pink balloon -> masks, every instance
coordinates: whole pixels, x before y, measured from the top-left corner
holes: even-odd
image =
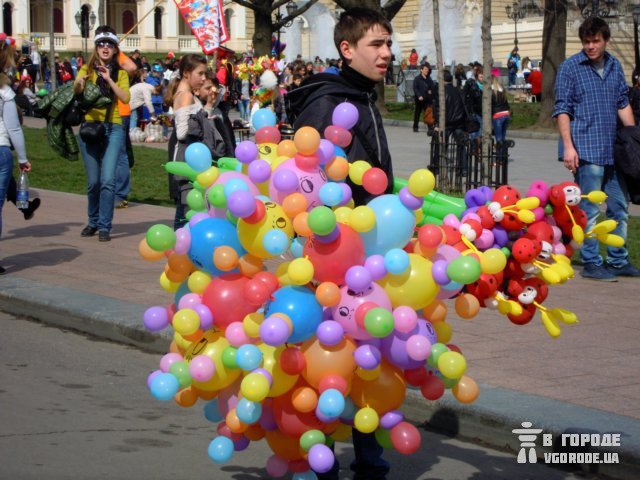
[[[194,305],[201,304],[202,302],[202,298],[199,294],[193,293],[189,293],[182,296],[179,301],[178,305],[178,309],[188,308],[192,309]]]
[[[288,471],[288,461],[276,455],[272,455],[267,461],[266,466],[267,473],[272,477],[277,478],[283,477]]]
[[[168,373],[172,364],[176,362],[183,361],[183,357],[177,353],[167,353],[161,358],[160,363],[160,368],[164,373]]]
[[[233,347],[239,347],[245,344],[252,342],[244,330],[242,322],[237,321],[229,324],[225,331],[225,337]]]
[[[346,334],[357,340],[365,340],[371,338],[370,334],[356,322],[356,310],[362,304],[368,302],[372,302],[383,308],[392,310],[391,302],[388,296],[382,287],[373,282],[370,287],[365,291],[357,294],[351,293],[346,285],[340,289],[341,297],[339,304],[331,309],[334,320],[341,324]]]
[[[477,248],[481,250],[485,250],[491,248],[494,243],[494,236],[492,231],[484,228],[481,234],[474,242]]]
[[[395,329],[403,333],[407,333],[414,330],[417,324],[418,316],[416,312],[411,308],[407,306],[399,306],[393,311],[394,323]]]
[[[407,343],[406,346],[407,350],[407,354],[414,360],[418,361],[422,361],[426,360],[429,355],[431,351],[431,344],[425,336],[419,334],[417,335],[413,335],[407,339]]]
[[[190,229],[182,227],[176,231],[176,242],[174,246],[173,251],[178,254],[187,254],[190,248],[191,242],[191,238]]]
[[[319,197],[320,188],[327,183],[327,178],[324,170],[319,168],[312,170],[303,170],[297,167],[294,159],[288,159],[279,165],[274,172],[272,176],[272,180],[269,185],[269,195],[272,200],[281,205],[288,193],[278,191],[273,184],[273,179],[280,169],[287,169],[293,172],[298,177],[298,186],[295,191],[300,193],[307,199],[309,211],[316,206],[323,205]]]
[[[211,379],[215,373],[215,364],[213,360],[209,357],[205,355],[198,355],[189,362],[189,372],[192,378],[197,381],[201,382],[205,382]]]

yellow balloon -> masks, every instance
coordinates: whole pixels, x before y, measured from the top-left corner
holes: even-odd
[[[455,351],[449,351],[441,354],[438,360],[438,368],[444,377],[451,379],[458,379],[465,373],[467,366],[464,356]]]
[[[370,164],[363,160],[359,160],[354,162],[349,165],[349,177],[354,184],[358,185],[362,185],[364,173],[371,168],[372,168]]]
[[[516,207],[520,209],[532,210],[540,206],[540,199],[537,197],[526,197],[516,202]]]
[[[436,333],[438,342],[444,344],[449,343],[452,337],[452,331],[451,327],[448,323],[444,321],[440,321],[432,324],[434,329]]]
[[[265,160],[273,169],[273,164],[279,156],[277,152],[278,145],[273,143],[262,143],[257,145],[259,154],[258,155],[259,158]]]
[[[222,361],[222,354],[225,348],[229,347],[229,343],[222,332],[210,330],[204,333],[203,337],[196,342],[191,343],[185,353],[184,357],[186,361],[191,361],[194,356],[201,355],[205,355],[209,357],[214,361],[215,367],[215,372],[213,377],[209,380],[205,382],[198,382],[194,380],[192,385],[201,390],[208,391],[216,391],[224,388],[231,384],[240,376],[241,372],[240,368],[227,368]]]
[[[579,244],[582,244],[584,241],[584,232],[582,228],[578,225],[573,225],[572,230],[572,234],[573,240]]]
[[[379,283],[388,295],[394,308],[403,305],[409,306],[415,310],[423,309],[434,300],[438,292],[439,287],[433,279],[431,272],[432,266],[431,261],[417,254],[409,254],[410,266],[403,274],[388,274],[379,281]]]
[[[521,210],[517,212],[517,216],[519,220],[525,223],[529,224],[534,222],[535,220],[535,215],[532,211],[528,210]]]
[[[337,222],[348,225],[352,209],[344,206],[342,206],[335,209],[334,212],[335,213]]]
[[[286,286],[294,284],[288,274],[288,269],[291,262],[287,261],[278,265],[276,269],[276,275],[281,286]]]
[[[174,331],[173,339],[176,344],[180,349],[185,350],[189,348],[192,342],[188,340],[187,340],[178,333]]]
[[[601,191],[591,191],[587,196],[588,200],[593,203],[602,203],[607,199],[607,195],[605,192]]]
[[[371,433],[375,431],[378,427],[379,423],[379,417],[377,412],[373,409],[369,407],[364,407],[359,410],[356,414],[354,418],[354,425],[360,432],[365,433]]]
[[[352,430],[351,426],[341,423],[340,423],[336,429],[331,435],[334,441],[341,442],[345,442],[351,436]]]
[[[491,274],[495,274],[503,271],[506,266],[507,259],[504,253],[499,249],[495,248],[491,248],[483,252],[480,258],[481,269],[483,273]]]
[[[188,308],[183,308],[176,312],[173,317],[172,323],[174,330],[183,336],[193,335],[200,327],[200,319],[196,311]]]
[[[199,294],[203,294],[206,288],[212,279],[210,275],[204,272],[200,271],[194,271],[189,277],[187,281],[187,286],[191,292]]]
[[[264,319],[264,314],[257,312],[253,312],[248,314],[247,314],[243,320],[243,328],[245,332],[249,337],[254,338],[259,338],[260,334],[260,326]]]
[[[420,222],[422,222],[424,218],[424,213],[422,209],[413,210],[416,217],[416,224],[420,224]]]
[[[266,212],[264,217],[260,222],[253,224],[248,223],[241,219],[238,220],[238,236],[242,245],[248,252],[257,257],[265,259],[274,257],[264,248],[263,241],[264,237],[270,230],[275,229],[283,231],[290,240],[294,235],[293,224],[280,205],[271,201],[264,202]]]
[[[270,346],[266,344],[262,343],[257,345],[263,354],[263,363],[262,367],[272,375],[272,384],[268,394],[269,397],[278,397],[289,391],[297,382],[299,375],[289,375],[282,370],[279,360],[281,353],[287,347],[283,345],[278,347]]]
[[[306,258],[297,258],[290,262],[287,271],[288,275],[294,285],[305,285],[313,279],[314,271],[312,262]]]
[[[349,218],[349,225],[357,232],[367,232],[374,228],[376,223],[375,214],[371,208],[367,206],[359,206],[351,211]]]
[[[427,169],[418,169],[411,174],[408,180],[408,184],[407,185],[410,193],[417,197],[423,197],[430,193],[435,188],[435,178],[432,172]]]
[[[360,367],[356,367],[355,374],[361,379],[368,382],[373,381],[379,378],[381,371],[380,364],[376,368],[367,370]]]
[[[165,272],[163,272],[160,277],[159,282],[160,282],[160,286],[166,291],[170,293],[175,293],[178,289],[180,287],[180,283],[169,280]]]
[[[247,400],[255,402],[260,402],[266,398],[269,392],[269,381],[265,375],[258,373],[250,373],[245,376],[241,383],[241,393]]]
[[[211,186],[217,179],[219,175],[219,170],[216,166],[211,166],[206,170],[200,173],[196,178],[197,182],[205,188]]]

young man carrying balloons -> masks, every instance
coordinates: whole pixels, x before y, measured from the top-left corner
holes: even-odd
[[[366,180],[372,183],[380,183],[379,194],[392,192],[393,184],[392,162],[381,117],[375,103],[376,97],[375,88],[377,83],[384,80],[388,64],[391,60],[392,25],[381,13],[362,8],[356,8],[343,12],[334,30],[334,42],[344,63],[340,74],[318,74],[307,78],[299,87],[288,94],[286,98],[289,118],[295,118],[294,126],[296,130],[304,126],[313,127],[336,144],[342,135],[352,137],[351,144],[345,147],[348,161],[352,163],[363,160],[386,175],[378,179],[371,175]],[[353,436],[355,460],[351,466],[355,473],[354,479],[384,479],[390,468],[388,462],[381,458],[382,450],[373,433],[363,433],[354,427]],[[363,205],[376,196],[369,192],[377,190],[349,182],[355,206]],[[338,479],[339,464],[336,460],[331,471],[317,476],[321,479]],[[333,110],[344,102],[353,105],[356,109]],[[353,120],[343,117],[353,116]]]

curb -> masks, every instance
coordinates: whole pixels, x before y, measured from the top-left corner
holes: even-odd
[[[612,413],[583,407],[544,397],[486,385],[480,385],[482,393],[476,402],[470,405],[461,405],[450,394],[435,402],[425,400],[418,391],[409,389],[402,409],[409,421],[450,436],[462,438],[494,448],[514,452],[514,460],[521,443],[511,429],[520,427],[522,422],[529,421],[533,426],[553,435],[555,447],[535,447],[540,460],[545,452],[616,452],[620,459],[620,464],[603,464],[575,465],[576,469],[587,469],[589,473],[619,479],[640,479],[640,421]],[[149,352],[163,354],[168,351],[171,336],[167,330],[158,335],[147,332],[140,321],[147,306],[129,302],[123,302],[113,298],[51,285],[11,275],[0,278],[0,310],[11,314],[34,319],[48,325],[74,330],[97,337],[133,346]],[[604,433],[621,433],[621,446],[612,448],[562,447],[559,440],[564,433]]]

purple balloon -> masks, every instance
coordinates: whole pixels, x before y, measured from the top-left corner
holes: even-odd
[[[150,373],[147,379],[147,384],[148,388],[151,388],[151,382],[152,382],[154,378],[163,373],[162,370],[158,369]]]
[[[493,231],[494,239],[495,243],[500,247],[506,246],[509,241],[509,235],[507,231],[500,225],[496,225],[492,230]]]
[[[342,127],[349,130],[355,126],[358,121],[359,117],[358,111],[356,107],[352,104],[347,102],[343,102],[335,107],[332,116],[332,122],[334,125]]]
[[[319,242],[322,243],[331,243],[337,240],[340,234],[340,232],[338,227],[336,224],[336,226],[332,232],[327,235],[315,235],[314,233],[314,239]]]
[[[233,442],[234,444],[234,450],[237,451],[242,451],[246,449],[249,445],[250,444],[250,440],[246,437],[243,434],[241,437]]]
[[[374,346],[370,345],[360,345],[354,352],[354,358],[357,364],[362,368],[366,370],[371,370],[376,368],[380,363],[382,357],[379,349]]]
[[[370,287],[372,280],[372,276],[369,270],[363,266],[356,265],[349,268],[345,275],[345,282],[351,290],[358,292],[362,292],[366,290]]]
[[[471,189],[466,193],[464,197],[465,203],[468,207],[479,207],[485,205],[487,199],[483,191],[479,189]]]
[[[415,196],[410,193],[408,187],[403,187],[398,194],[400,201],[407,209],[412,210],[416,210],[422,207],[423,203],[423,199]]]
[[[342,200],[340,204],[340,206],[346,205],[352,198],[352,191],[350,187],[347,183],[339,183],[340,187],[342,190],[343,195],[342,196]]]
[[[248,175],[252,182],[256,183],[261,183],[266,181],[270,178],[271,174],[271,168],[268,162],[262,159],[258,159],[251,162],[248,167]]]
[[[167,327],[169,323],[168,313],[165,307],[159,306],[154,306],[147,309],[144,314],[143,318],[143,322],[146,328],[151,331],[154,332],[160,331]]]
[[[211,310],[204,304],[196,304],[191,307],[198,315],[200,319],[200,327],[203,331],[212,327],[213,321],[213,316]]]
[[[308,458],[309,465],[315,472],[324,473],[328,472],[332,467],[335,460],[334,455],[330,448],[324,444],[320,443],[315,445],[314,445],[309,449]]]
[[[404,414],[399,410],[391,410],[383,415],[380,419],[380,426],[385,429],[389,430],[399,423],[404,420]]]
[[[336,420],[336,419],[340,417],[329,417],[324,414],[320,411],[319,407],[316,407],[315,411],[314,412],[315,416],[323,423],[327,424],[332,422]]]
[[[291,333],[288,325],[283,319],[277,316],[269,316],[260,324],[260,337],[266,345],[275,346],[279,346],[285,343]]]
[[[235,150],[235,155],[238,160],[242,163],[248,164],[259,157],[259,153],[257,145],[254,142],[247,140],[238,143]]]
[[[256,200],[250,192],[245,190],[236,190],[229,195],[227,199],[227,208],[231,214],[239,218],[244,218],[248,217],[254,213],[256,209]]]
[[[330,141],[325,139],[321,139],[319,147],[316,153],[318,156],[321,165],[325,165],[331,161],[335,157],[335,153],[334,146]]]
[[[262,428],[267,431],[272,431],[278,428],[275,419],[271,403],[266,401],[262,406],[262,413],[260,418],[259,423]]]
[[[275,189],[282,193],[286,194],[295,192],[298,188],[299,182],[297,175],[291,170],[286,168],[282,168],[275,171],[272,179]]]
[[[450,281],[446,271],[447,271],[448,263],[446,260],[436,260],[432,265],[432,275],[435,282],[439,285],[447,285]]]
[[[415,328],[409,332],[403,333],[395,330],[389,335],[381,340],[381,352],[384,358],[396,367],[403,369],[413,369],[424,366],[425,362],[412,359],[408,354],[407,349],[407,340],[415,335],[422,335],[430,341],[433,339],[431,323],[428,326],[426,320],[419,319]]]
[[[365,267],[370,273],[373,281],[376,281],[384,277],[387,273],[384,262],[384,256],[377,254],[375,254],[368,257],[365,261]]]
[[[329,346],[335,346],[343,340],[344,336],[344,330],[341,324],[333,320],[325,320],[319,324],[316,333],[319,341],[323,344]]]

